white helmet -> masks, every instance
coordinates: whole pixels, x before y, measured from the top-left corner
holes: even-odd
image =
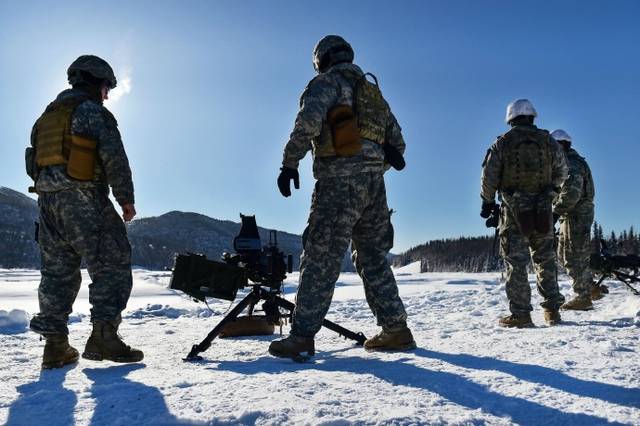
[[[557,129],[552,132],[551,135],[556,141],[565,141],[572,142],[572,139],[570,135],[565,131],[561,129]]]
[[[533,105],[529,100],[525,99],[519,99],[510,103],[507,107],[506,116],[505,121],[508,123],[516,117],[519,116],[531,116],[536,117],[537,113]]]

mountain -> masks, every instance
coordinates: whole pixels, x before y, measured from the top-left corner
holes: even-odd
[[[233,252],[233,240],[240,230],[240,223],[216,219],[196,213],[173,211],[160,216],[137,219],[128,224],[128,235],[132,248],[132,264],[147,269],[166,269],[172,267],[175,254],[189,252],[205,254],[209,259],[218,260],[224,251]],[[35,224],[38,218],[38,210],[36,201],[22,193],[0,186],[0,268],[40,268],[39,248],[34,240]],[[293,266],[297,271],[302,250],[301,236],[286,232],[278,231],[277,235],[279,247],[286,255],[291,254],[293,258]],[[259,232],[263,245],[269,242],[270,230],[259,227]],[[343,271],[355,271],[347,253],[343,263]]]
[[[34,240],[35,232],[35,223],[38,217],[38,208],[35,200],[19,192],[0,186],[0,268],[31,268],[39,266],[39,250]]]
[[[204,254],[210,259],[218,260],[224,252],[233,252],[233,240],[240,230],[240,223],[215,219],[201,214],[185,212],[173,211],[157,217],[143,218],[132,222],[128,226],[128,233],[132,248],[132,264],[151,269],[164,269],[172,266],[175,253],[191,252]],[[279,248],[286,254],[292,254],[294,269],[299,268],[299,259],[302,249],[301,237],[297,235],[279,231],[277,235]],[[259,232],[263,245],[269,242],[269,230],[259,227]]]

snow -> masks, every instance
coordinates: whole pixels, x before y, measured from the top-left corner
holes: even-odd
[[[402,267],[394,268],[394,273],[397,275],[413,274],[422,272],[421,271],[421,261],[416,261]]]
[[[28,327],[30,317],[25,311],[21,310],[14,309],[9,312],[0,309],[0,334],[12,334],[21,333],[26,331]]]
[[[16,332],[2,326],[0,358],[0,424],[19,425],[95,425],[258,424],[262,425],[303,424],[341,425],[348,424],[640,424],[639,352],[640,298],[627,291],[622,284],[608,282],[611,294],[596,303],[595,311],[563,313],[564,325],[546,327],[533,281],[535,328],[522,330],[498,328],[496,319],[507,312],[507,301],[498,274],[420,273],[418,264],[394,270],[419,349],[404,353],[369,353],[325,329],[316,336],[316,357],[309,363],[299,364],[267,355],[267,345],[275,336],[249,337],[214,341],[200,363],[185,363],[180,359],[207,334],[230,307],[229,302],[213,300],[209,308],[167,288],[170,273],[135,270],[133,291],[120,332],[128,343],[145,351],[143,363],[127,365],[84,360],[59,370],[40,371],[43,343],[36,334],[25,331],[25,317],[38,311],[37,292],[39,272],[27,270],[0,270],[0,318],[18,317]],[[341,274],[327,319],[370,336],[378,332],[357,274]],[[83,272],[84,281],[70,323],[70,342],[81,351],[90,331],[87,277]],[[286,281],[285,296],[292,301],[295,294],[297,274]],[[560,284],[565,295],[572,293],[565,277]]]

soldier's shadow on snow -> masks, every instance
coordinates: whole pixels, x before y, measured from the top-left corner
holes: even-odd
[[[554,369],[538,365],[515,363],[494,358],[477,356],[466,354],[452,354],[422,349],[418,349],[415,354],[421,357],[437,359],[450,364],[469,369],[495,371],[505,373],[524,381],[541,384],[565,392],[579,396],[597,399],[614,404],[623,405],[636,408],[640,406],[640,390],[621,386],[576,378]]]
[[[78,400],[75,392],[63,386],[67,373],[77,366],[73,365],[58,369],[41,371],[38,381],[21,385],[16,388],[19,393],[18,398],[11,404],[6,425],[34,425],[45,424],[54,426],[74,424],[74,411]],[[51,410],[55,406],[55,416]]]
[[[435,371],[406,362],[411,359],[390,361],[352,356],[353,357],[321,358],[311,363],[298,364],[285,360],[263,357],[253,362],[239,361],[219,361],[216,366],[207,369],[233,371],[240,374],[277,374],[295,371],[308,371],[312,375],[314,370],[329,372],[343,372],[372,375],[393,385],[414,387],[435,393],[456,404],[474,410],[478,409],[498,417],[509,417],[514,423],[523,424],[569,424],[574,425],[597,424],[623,424],[609,421],[605,418],[582,413],[571,413],[521,398],[509,396],[490,390],[486,386],[454,373],[443,371]],[[413,353],[417,356],[438,359],[438,355],[449,355],[419,349]],[[618,395],[624,390],[629,393],[625,399],[630,403],[632,399],[630,389],[619,388]],[[512,369],[523,368],[520,364],[512,364]],[[570,384],[579,385],[578,381]]]
[[[90,424],[95,426],[104,425],[111,425],[115,423],[132,424],[167,424],[176,425],[187,424],[192,425],[197,423],[193,421],[181,420],[170,413],[162,394],[157,388],[130,380],[126,376],[130,373],[146,367],[144,364],[129,364],[104,368],[86,368],[81,371],[93,382],[90,388],[91,397],[95,400],[95,408]]]

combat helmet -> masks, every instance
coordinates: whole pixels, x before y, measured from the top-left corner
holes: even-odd
[[[555,129],[551,134],[551,135],[555,140],[559,142],[562,141],[572,142],[572,139],[570,135],[565,131],[561,129]]]
[[[109,88],[112,89],[116,87],[117,81],[112,68],[107,62],[99,57],[92,55],[82,55],[75,60],[69,67],[67,71],[68,81],[72,86],[83,83],[87,83],[93,85],[98,85],[106,82]]]
[[[505,120],[508,123],[514,119],[519,116],[524,116],[537,117],[537,113],[533,105],[529,100],[525,99],[518,99],[508,104],[507,108]]]
[[[336,35],[329,35],[322,38],[316,45],[313,52],[313,62],[314,68],[318,73],[322,73],[329,69],[332,66],[339,63],[352,62],[354,58],[354,53],[350,44],[340,36]]]

